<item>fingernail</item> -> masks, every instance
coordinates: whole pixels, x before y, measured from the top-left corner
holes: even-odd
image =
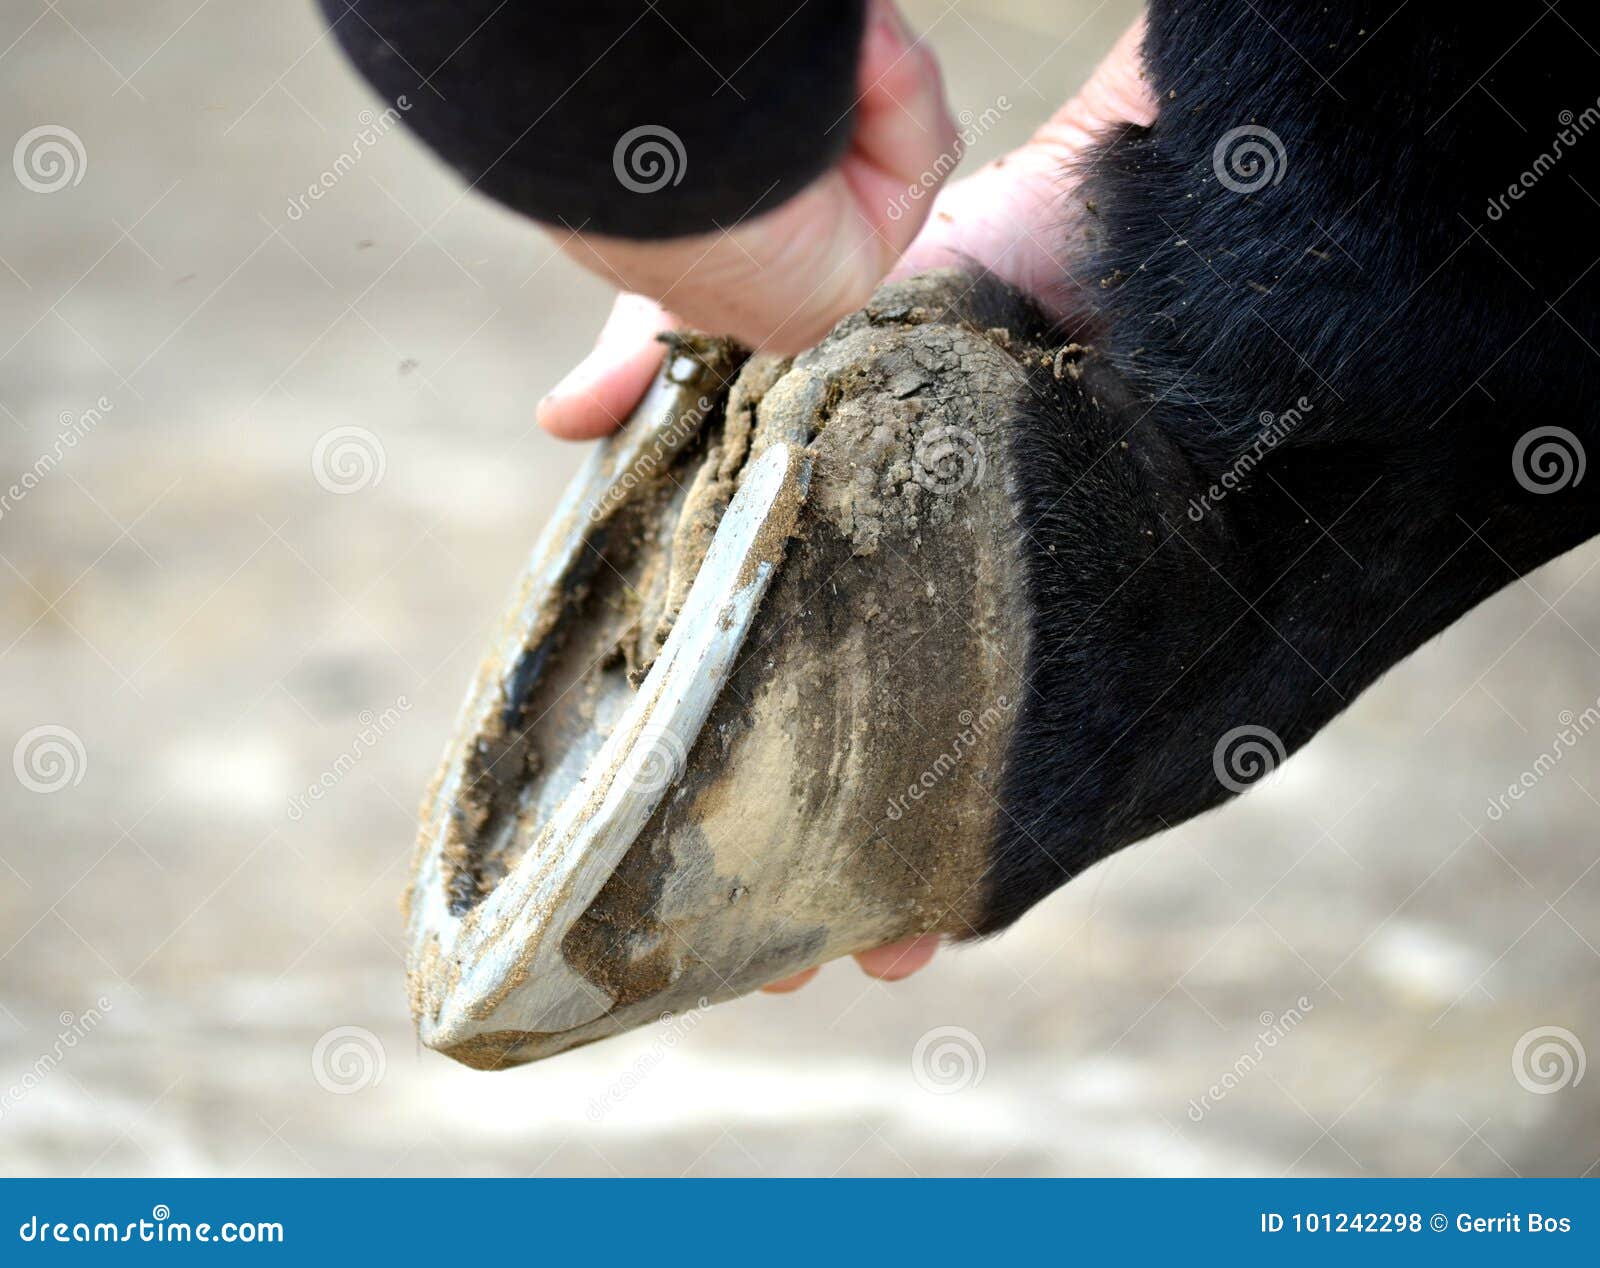
[[[880,66],[894,63],[904,56],[910,46],[911,36],[890,4],[876,4],[870,14],[864,39],[863,60],[865,64]]]
[[[878,7],[879,20],[883,22],[894,39],[904,48],[908,49],[915,45],[920,37],[912,27],[897,5],[890,0],[885,0]]]
[[[555,404],[555,398],[553,393],[547,393],[539,399],[535,409],[535,420],[541,426],[549,429],[552,415]]]
[[[546,398],[573,396],[585,391],[603,376],[608,363],[606,344],[603,339],[551,389]]]

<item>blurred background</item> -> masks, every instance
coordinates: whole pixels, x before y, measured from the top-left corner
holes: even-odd
[[[1115,856],[991,943],[946,953],[913,981],[885,987],[838,963],[797,996],[750,998],[505,1074],[474,1073],[417,1047],[406,1010],[399,911],[417,804],[502,601],[579,453],[534,429],[533,404],[587,348],[610,296],[558,256],[533,226],[469,193],[396,127],[341,165],[378,110],[303,0],[12,0],[0,13],[0,149],[34,156],[0,174],[0,759],[0,1171],[13,1174],[531,1175],[1592,1174],[1600,1163],[1600,1074],[1581,1075],[1600,1041],[1600,742],[1582,718],[1600,695],[1600,546],[1582,549],[1509,588],[1399,668],[1276,775],[1227,809]],[[942,56],[954,105],[976,115],[1007,99],[967,166],[1012,147],[1076,86],[1137,9],[1129,0],[916,0],[908,10]],[[294,202],[327,172],[336,179],[318,202]]]

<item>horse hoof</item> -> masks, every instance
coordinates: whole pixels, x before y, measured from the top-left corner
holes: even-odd
[[[973,279],[933,273],[890,286],[794,362],[745,357],[725,341],[683,336],[628,426],[593,452],[538,543],[496,645],[475,679],[425,809],[407,903],[410,999],[422,1042],[472,1066],[492,1069],[536,1059],[672,1013],[733,997],[831,958],[928,931],[969,935],[980,917],[1002,765],[1024,681],[1023,579],[1002,428],[1039,348],[1006,329],[974,326]]]

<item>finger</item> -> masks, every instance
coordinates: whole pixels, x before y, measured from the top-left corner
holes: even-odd
[[[793,975],[767,984],[760,989],[766,993],[781,994],[788,993],[799,989],[811,981],[820,972],[820,967],[813,967]]]
[[[677,319],[644,296],[626,293],[619,295],[592,351],[538,404],[537,420],[549,433],[563,439],[582,440],[605,436],[619,428],[644,394],[661,363],[666,347],[654,336],[677,325]]]
[[[928,46],[918,38],[890,0],[876,0],[870,11],[858,75],[860,93],[851,152],[842,169],[870,223],[891,242],[896,252],[904,249],[925,217],[932,193],[960,160],[960,140],[945,95],[938,63]]]
[[[1026,144],[940,191],[928,222],[889,276],[897,278],[930,268],[960,266],[973,262],[1040,299],[1054,315],[1064,316],[1080,302],[1064,264],[1045,244],[1065,244],[1079,205],[1070,193],[1081,171],[1075,165],[1098,138],[1122,124],[1150,125],[1158,107],[1145,78],[1141,50],[1145,24],[1140,18],[1124,32],[1080,92],[1043,122]]]
[[[860,953],[855,956],[862,970],[870,976],[886,981],[898,981],[920,970],[933,958],[941,941],[940,934],[930,933]]]
[[[1155,121],[1159,105],[1147,80],[1142,51],[1146,25],[1142,17],[1136,18],[1094,70],[1082,90],[1057,111],[1035,134],[1032,144],[1058,147],[1063,153],[1076,158],[1092,141],[1126,122],[1148,127]]]

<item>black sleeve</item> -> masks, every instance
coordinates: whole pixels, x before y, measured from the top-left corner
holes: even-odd
[[[858,52],[863,33],[863,0],[812,0],[798,6],[687,0],[546,0],[318,0],[339,40],[359,70],[400,110],[411,128],[474,187],[539,220],[633,239],[668,237],[722,228],[786,201],[837,161],[850,140]]]

